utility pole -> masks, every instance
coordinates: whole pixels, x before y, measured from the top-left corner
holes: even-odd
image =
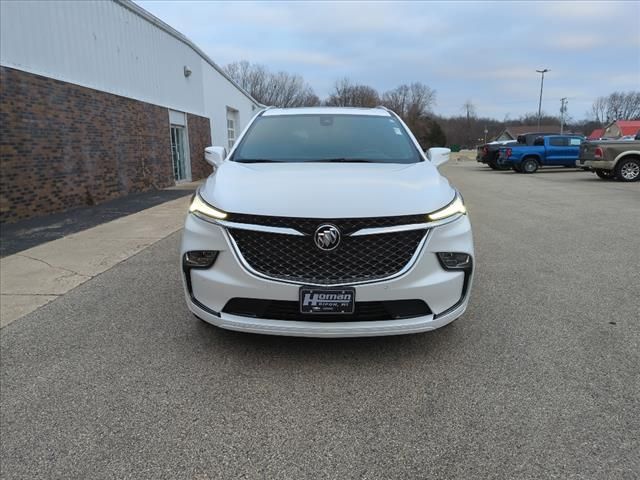
[[[563,97],[562,99],[561,97],[561,107],[560,111],[561,115],[561,119],[560,134],[563,134],[564,126],[564,117],[567,110],[567,97]]]
[[[543,91],[544,75],[546,73],[550,71],[551,70],[544,68],[546,69],[540,70],[536,70],[537,73],[541,73],[541,84],[539,101],[538,118],[538,130],[540,129],[541,115],[541,107]]]

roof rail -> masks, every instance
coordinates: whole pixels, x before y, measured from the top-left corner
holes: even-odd
[[[261,110],[258,114],[258,116],[261,116],[268,110],[276,108],[275,106],[267,106]]]
[[[387,107],[383,106],[384,105],[380,105],[375,107],[377,109],[382,109],[389,113],[390,115],[391,116],[402,121],[402,120],[398,114],[392,110]]]

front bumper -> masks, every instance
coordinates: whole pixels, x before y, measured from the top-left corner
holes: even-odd
[[[423,299],[431,310],[431,314],[413,318],[366,321],[324,322],[298,321],[248,317],[226,313],[222,311],[229,300],[239,298],[298,301],[301,283],[289,283],[259,277],[250,272],[243,266],[234,250],[228,233],[224,227],[203,220],[193,215],[187,215],[180,254],[194,250],[215,250],[220,252],[213,266],[208,269],[193,269],[189,271],[189,282],[183,274],[188,308],[202,320],[225,329],[264,334],[319,337],[345,337],[390,335],[414,333],[436,329],[454,320],[464,313],[468,304],[473,272],[453,271],[444,270],[437,259],[436,252],[452,251],[466,253],[473,257],[473,243],[470,223],[466,214],[450,223],[432,228],[428,233],[414,264],[402,275],[392,279],[354,285],[356,292],[356,302],[372,302],[407,299]]]

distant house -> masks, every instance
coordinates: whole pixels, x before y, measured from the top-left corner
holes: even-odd
[[[494,140],[497,141],[502,141],[517,140],[518,136],[523,134],[535,132],[554,133],[560,133],[560,126],[556,125],[541,125],[539,128],[536,124],[532,126],[514,126],[508,127],[499,134]]]
[[[604,133],[600,136],[608,138],[616,138],[627,135],[635,135],[640,129],[640,120],[618,120],[608,125],[604,130]]]
[[[596,129],[586,138],[589,140],[597,140],[603,137],[604,129],[600,128],[602,129]]]

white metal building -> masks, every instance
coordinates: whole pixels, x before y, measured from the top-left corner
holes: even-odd
[[[0,1],[0,65],[3,69],[3,112],[12,115],[10,99],[15,95],[6,84],[25,74],[31,74],[153,105],[166,109],[167,123],[172,127],[165,132],[171,143],[172,154],[170,158],[176,182],[201,175],[193,175],[192,157],[201,157],[202,152],[189,151],[191,145],[206,146],[190,137],[188,115],[209,120],[210,143],[228,146],[261,106],[245,91],[236,84],[203,52],[186,37],[129,0],[90,1],[65,1],[31,0],[31,1]],[[50,102],[47,108],[55,108],[55,102]],[[76,122],[83,122],[83,118],[75,118]],[[60,88],[57,83],[51,88]]]

